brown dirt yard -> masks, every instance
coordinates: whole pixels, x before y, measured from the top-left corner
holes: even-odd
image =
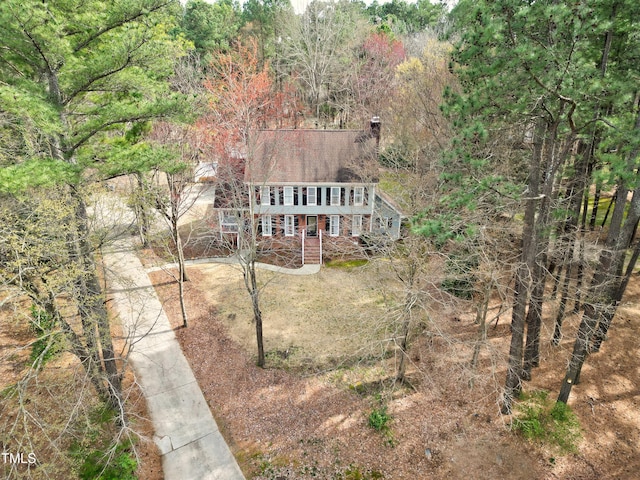
[[[583,370],[582,383],[574,388],[569,402],[581,423],[582,435],[576,453],[563,453],[546,444],[532,443],[511,430],[511,418],[500,415],[498,403],[509,340],[508,311],[489,330],[476,373],[468,368],[478,328],[468,305],[448,302],[434,292],[427,300],[428,307],[416,322],[408,372],[409,386],[393,383],[396,361],[392,339],[399,326],[397,321],[398,299],[402,297],[389,266],[380,260],[358,268],[323,268],[319,274],[305,277],[260,271],[267,369],[255,367],[255,333],[249,301],[239,269],[229,265],[211,264],[190,267],[187,292],[190,326],[182,330],[176,286],[165,271],[152,274],[183,348],[218,423],[248,479],[461,479],[635,479],[640,477],[640,344],[638,340],[640,287],[635,277],[601,352],[590,357]],[[533,381],[525,385],[525,392],[544,389],[555,399],[569,358],[578,318],[569,316],[565,323],[565,338],[559,347],[551,347],[553,310],[546,308],[540,368],[534,370]],[[368,425],[369,414],[375,410],[389,418],[388,428],[378,432]]]

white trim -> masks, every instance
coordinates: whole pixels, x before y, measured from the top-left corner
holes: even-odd
[[[364,216],[357,214],[359,215],[353,215],[352,220],[352,236],[356,237],[360,235],[362,231],[363,217]]]
[[[316,206],[317,204],[317,194],[318,190],[317,187],[313,186],[314,187],[307,187],[307,205],[310,206]],[[312,190],[313,192],[313,196],[309,195]],[[311,201],[311,198],[313,198],[313,201]]]
[[[270,205],[271,203],[270,187],[268,186],[261,186],[260,189],[260,204],[263,205]]]
[[[283,204],[286,206],[293,206],[294,204],[294,190],[292,186],[285,186],[283,189]]]
[[[223,233],[235,233],[239,232],[238,218],[232,210],[230,214],[228,210],[221,210],[220,213],[220,228]]]
[[[309,232],[310,230],[309,219],[311,218],[315,218],[315,226],[314,224],[315,230],[315,235],[313,235],[313,237],[317,237],[319,229],[319,219],[318,215],[305,215],[305,223],[307,227],[306,231]]]
[[[262,236],[267,237],[269,237],[273,235],[272,224],[272,219],[271,215],[263,215],[261,216],[262,228]]]
[[[341,195],[341,187],[331,187],[330,192],[330,205],[333,206],[338,206],[340,205]],[[337,191],[337,193],[333,192]]]
[[[295,236],[295,228],[294,215],[286,215],[284,216],[285,224],[284,228],[285,236]]]
[[[364,204],[364,187],[360,186],[356,186],[353,190],[354,194],[354,206],[363,206]]]
[[[329,218],[330,219],[329,234],[330,236],[335,237],[339,236],[340,232],[340,216],[338,215],[330,215]]]

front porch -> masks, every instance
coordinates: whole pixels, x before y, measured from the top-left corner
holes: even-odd
[[[364,250],[359,238],[360,234],[369,231],[371,224],[370,218],[359,215],[319,215],[301,214],[279,215],[255,215],[253,223],[246,215],[246,211],[239,213],[231,209],[217,209],[207,220],[208,225],[216,232],[211,240],[233,251],[252,238],[256,241],[258,257],[265,261],[272,260],[274,264],[290,267],[297,265],[319,265],[330,259],[364,258]]]

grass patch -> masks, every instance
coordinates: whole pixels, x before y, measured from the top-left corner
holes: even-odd
[[[344,471],[339,473],[336,477],[337,479],[352,480],[372,480],[383,479],[384,475],[380,472],[376,470],[362,470],[359,466],[351,464]]]
[[[377,395],[378,406],[372,409],[367,416],[368,426],[374,430],[380,433],[384,436],[386,444],[391,447],[394,447],[397,443],[394,438],[389,424],[392,419],[387,410],[387,408],[381,395]]]
[[[577,444],[581,437],[579,421],[568,405],[561,402],[554,402],[548,398],[548,392],[541,390],[521,395],[520,401],[515,405],[515,416],[513,420],[513,428],[527,439],[539,442],[556,449],[563,454],[577,452]]]
[[[373,410],[369,413],[368,418],[368,425],[375,430],[381,432],[385,432],[389,430],[388,424],[391,419],[392,418],[388,415],[386,406],[380,406],[382,407]]]
[[[291,346],[285,349],[276,349],[265,352],[265,358],[270,368],[280,369],[290,371],[294,371],[298,362],[292,360],[295,354],[300,351],[300,348],[295,346]]]
[[[334,268],[351,269],[361,267],[367,264],[369,260],[363,259],[351,259],[349,260],[330,260],[325,262],[325,266],[330,268]]]
[[[70,449],[70,456],[76,460],[78,477],[82,480],[136,480],[137,461],[134,454],[132,442],[127,439],[116,444],[112,439],[115,410],[103,404],[89,412],[89,419],[91,428],[87,430],[81,439],[73,443]]]
[[[83,480],[137,480],[135,473],[137,468],[137,462],[131,450],[131,446],[125,443],[116,446],[112,452],[100,450],[94,450],[86,457],[79,473],[79,477]]]

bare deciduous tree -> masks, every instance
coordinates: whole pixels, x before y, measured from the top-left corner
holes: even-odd
[[[283,71],[279,72],[282,76],[290,77],[300,84],[300,89],[316,121],[332,121],[334,116],[330,111],[333,107],[332,99],[341,97],[342,93],[349,90],[349,84],[356,45],[361,44],[368,29],[367,22],[354,6],[345,1],[335,2],[318,1],[311,2],[303,15],[295,18],[287,25],[282,37],[280,61],[277,67]]]
[[[190,210],[201,195],[206,192],[208,185],[204,183],[195,183],[195,177],[199,159],[205,150],[202,132],[198,129],[190,126],[166,123],[156,123],[149,137],[151,141],[167,150],[167,158],[156,167],[144,194],[152,203],[168,226],[177,259],[178,273],[176,279],[178,283],[180,303],[183,322],[183,327],[188,327],[188,317],[184,292],[184,282],[188,281],[186,271],[184,249],[184,240],[180,231],[180,221]]]
[[[224,208],[233,226],[232,237],[243,273],[246,288],[252,303],[256,333],[258,356],[257,364],[263,367],[265,362],[260,301],[261,288],[257,276],[256,267],[258,248],[257,239],[259,224],[258,212],[254,211],[256,186],[246,181],[245,173],[256,167],[256,162],[264,163],[262,170],[269,172],[271,159],[268,153],[258,158],[259,136],[255,134],[257,130],[271,125],[282,126],[289,120],[295,123],[295,100],[287,96],[286,92],[275,92],[268,65],[260,65],[255,42],[247,46],[238,45],[235,51],[218,55],[210,68],[211,72],[205,83],[210,100],[209,111],[200,124],[205,129],[217,160],[216,201],[220,207]]]

